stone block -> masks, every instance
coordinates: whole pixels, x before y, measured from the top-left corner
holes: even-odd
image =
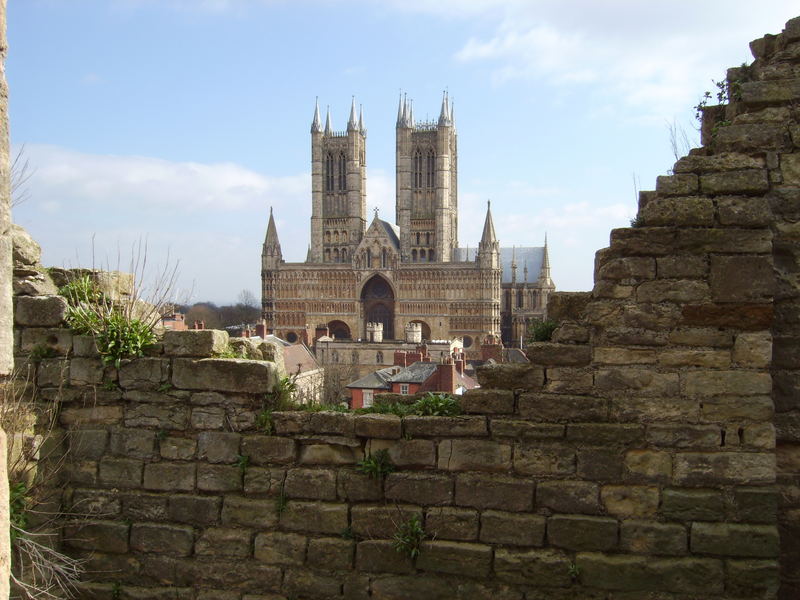
[[[441,539],[467,541],[478,540],[479,519],[477,510],[449,507],[428,508],[425,515],[425,532],[435,539]],[[490,511],[485,511],[484,516]],[[481,541],[491,541],[482,539]]]
[[[693,397],[700,397],[726,395],[737,395],[741,396],[769,394],[772,388],[772,381],[769,373],[735,370],[721,371],[708,371],[698,370],[682,374],[683,387],[686,394]]]
[[[304,433],[309,433],[311,430],[311,413],[304,411],[275,411],[271,413],[275,434],[282,435]]]
[[[129,549],[128,542],[129,526],[123,523],[111,521],[87,521],[80,523],[67,524],[64,528],[64,543],[68,546],[82,550],[120,554],[126,554]]]
[[[191,554],[194,543],[194,532],[192,527],[162,524],[132,524],[130,538],[130,548],[138,552],[155,553],[160,555],[185,557]]]
[[[640,425],[628,424],[583,423],[581,424],[568,424],[566,432],[567,440],[594,445],[628,445],[642,440],[644,435],[644,427]]]
[[[383,499],[383,481],[370,477],[365,474],[346,469],[341,469],[338,474],[337,483],[338,494],[339,498],[351,502],[377,501]]]
[[[335,444],[308,444],[300,447],[299,461],[301,464],[314,465],[351,465],[356,463],[363,458],[363,451],[359,448],[355,448],[350,446]]]
[[[282,488],[285,477],[285,470],[277,468],[269,468],[249,467],[245,470],[244,477],[244,491],[249,494],[255,493],[275,495],[279,493]]]
[[[748,331],[768,329],[771,325],[773,314],[773,307],[769,304],[746,304],[738,303],[687,305],[682,308],[681,325],[696,326],[730,328]]]
[[[387,500],[419,504],[426,506],[449,504],[453,501],[454,485],[450,477],[431,473],[400,472],[387,475],[385,482],[385,495]]]
[[[123,362],[119,369],[119,383],[122,388],[127,389],[154,389],[158,388],[160,384],[167,382],[169,378],[169,361],[165,359],[145,357]]]
[[[608,419],[608,402],[604,399],[588,396],[557,395],[539,394],[522,394],[518,401],[518,410],[521,417],[532,421],[557,422],[570,422],[577,421],[581,422],[604,421]]]
[[[143,465],[142,461],[138,460],[123,458],[107,458],[100,461],[99,468],[99,480],[100,484],[108,487],[131,488],[135,488],[140,486],[142,481],[142,473]]]
[[[656,362],[656,352],[651,349],[635,349],[612,347],[601,347],[595,346],[593,362],[597,364],[623,365],[632,364],[652,364]]]
[[[144,471],[144,485],[145,489],[164,491],[193,491],[195,486],[196,469],[194,463],[180,463],[160,462],[146,465]]]
[[[547,520],[547,538],[550,545],[570,550],[593,551],[604,551],[616,548],[618,540],[618,524],[617,519],[579,515],[552,515]]]
[[[655,261],[652,257],[629,257],[609,260],[597,269],[597,279],[612,280],[625,280],[629,279],[646,280],[655,278],[656,274]]]
[[[56,355],[67,355],[70,351],[72,347],[73,334],[70,330],[61,328],[24,328],[21,332],[19,344],[19,350],[24,353],[28,353],[37,347],[42,347],[51,349]]]
[[[702,256],[684,255],[658,257],[656,260],[657,272],[658,278],[673,279],[697,279],[705,277],[708,269],[707,259]]]
[[[770,560],[757,560],[753,559],[741,560],[726,560],[726,587],[735,597],[750,598],[775,598],[780,586],[780,577],[778,561]]]
[[[227,332],[218,330],[206,329],[207,330],[165,331],[163,338],[164,350],[167,355],[182,357],[209,357],[226,352],[229,338]]]
[[[382,573],[393,573],[397,574],[414,573],[414,565],[409,558],[397,552],[391,540],[367,540],[357,543],[356,566],[359,571]]]
[[[529,359],[534,365],[554,366],[583,366],[588,365],[591,361],[591,348],[585,345],[565,344],[559,344],[551,342],[537,342],[526,345],[526,353]]]
[[[769,484],[775,482],[775,454],[765,453],[719,452],[717,453],[679,453],[675,455],[673,479],[678,485],[687,486],[708,486],[732,484]]]
[[[577,464],[576,472],[579,478],[594,481],[620,481],[622,474],[622,470],[623,460],[621,452],[615,449],[595,448],[589,448],[579,449],[576,454]]]
[[[519,474],[539,477],[562,476],[569,476],[575,472],[575,450],[568,446],[557,444],[527,443],[516,443],[512,468]]]
[[[281,515],[279,521],[281,527],[291,531],[295,531],[338,535],[348,527],[348,508],[347,504],[295,501],[289,501]]]
[[[155,445],[156,437],[153,431],[133,429],[113,429],[111,433],[109,448],[110,454],[138,459],[151,459],[155,453]]]
[[[402,419],[406,436],[419,437],[457,437],[488,436],[487,418],[482,416],[434,417],[409,416]]]
[[[537,508],[546,508],[561,513],[573,513],[596,514],[600,512],[599,495],[599,487],[596,483],[579,481],[540,481],[537,487],[536,494],[536,502]]]
[[[687,551],[687,530],[683,525],[663,523],[652,521],[626,520],[621,522],[620,531],[620,549],[627,552],[638,554],[663,555],[684,555]]]
[[[766,192],[769,188],[767,173],[766,169],[742,169],[740,170],[704,174],[700,176],[700,186],[702,193],[713,196],[718,195],[740,194],[745,195],[751,194],[755,195]],[[764,131],[764,125],[756,127],[750,126],[729,126],[719,130],[721,137],[719,141],[723,143],[734,143],[732,136],[737,135],[749,135],[757,129]],[[759,136],[767,145],[774,145],[775,141],[771,141]]]
[[[340,435],[351,437],[355,436],[354,429],[354,422],[355,416],[352,414],[333,411],[311,412],[308,429],[311,433]]]
[[[438,466],[439,470],[456,471],[475,471],[504,472],[509,470],[511,463],[511,445],[492,441],[476,440],[444,440],[439,443],[438,452]]]
[[[497,578],[503,581],[530,586],[543,587],[568,587],[572,582],[570,574],[571,557],[557,550],[545,549],[524,550],[501,548],[497,548],[495,554],[494,570]]]
[[[170,460],[191,460],[195,456],[197,445],[196,440],[191,438],[183,438],[169,436],[159,441],[159,451],[162,458]]]
[[[278,517],[274,499],[247,498],[225,495],[221,513],[221,523],[229,525],[263,529],[275,527]]]
[[[301,565],[305,562],[307,543],[306,536],[290,533],[269,532],[256,534],[254,545],[254,559],[273,565]]]
[[[702,398],[701,417],[705,420],[716,422],[721,421],[752,420],[757,421],[771,420],[773,413],[773,402],[769,396],[721,396],[709,398]]]
[[[711,155],[706,156],[698,154],[685,156],[679,159],[674,168],[674,173],[701,173],[736,170],[752,168],[762,168],[764,164],[763,158],[753,157],[747,154],[731,152],[718,152]]]
[[[62,358],[55,358],[53,359],[43,359],[38,362],[38,367],[36,370],[36,386],[40,388],[45,387],[59,387],[68,383],[70,379],[69,369],[70,365],[70,361]]]
[[[14,300],[15,309],[14,314],[15,325],[25,327],[56,327],[62,324],[65,318],[67,310],[67,302],[63,297],[56,295],[50,296],[17,296]]]
[[[365,538],[392,538],[397,531],[400,525],[415,517],[422,522],[423,511],[419,506],[397,504],[385,505],[354,505],[351,509],[351,526],[353,534]]]
[[[262,394],[272,391],[277,380],[277,372],[273,363],[240,359],[206,359],[194,360],[181,358],[173,360],[172,382],[175,387],[181,389]]]
[[[619,367],[621,368],[597,369],[595,376],[595,384],[598,389],[604,391],[630,391],[642,396],[679,396],[679,378],[677,373],[658,373],[650,369],[630,367]]]
[[[670,367],[694,367],[717,368],[723,369],[731,367],[731,353],[727,350],[709,350],[687,349],[670,349],[659,352],[658,359],[659,365]]]
[[[775,523],[778,512],[778,493],[774,488],[754,487],[752,488],[736,488],[734,491],[734,502],[736,518],[740,521],[755,523]]]
[[[70,384],[74,386],[91,385],[98,385],[102,383],[104,378],[105,368],[102,362],[97,358],[83,358],[75,357],[70,362]]]
[[[480,541],[488,543],[518,546],[533,546],[540,547],[544,544],[545,526],[546,522],[545,517],[537,515],[514,513],[491,510],[486,510],[481,515]]]
[[[558,343],[588,343],[590,336],[590,331],[587,327],[570,322],[562,322],[552,334],[552,341]]]
[[[772,358],[772,336],[766,332],[760,332],[758,333],[739,333],[735,339],[732,357],[733,361],[738,365],[744,368],[769,368]]]
[[[576,367],[549,367],[547,370],[547,382],[544,389],[546,393],[563,395],[568,394],[588,394],[592,393],[593,385],[593,373],[588,367],[584,368]]]
[[[421,570],[473,577],[487,577],[491,569],[492,561],[492,547],[482,544],[447,541],[431,541],[422,543],[422,549],[416,561],[416,567]]]
[[[257,435],[253,436],[243,436],[241,443],[241,454],[249,456],[251,464],[258,465],[281,464],[285,464],[294,462],[296,455],[296,442],[293,438],[262,435]]]
[[[743,557],[773,558],[778,556],[780,544],[777,527],[773,525],[743,525],[727,523],[714,523],[694,522],[691,528],[691,552],[728,556]]]
[[[168,511],[169,519],[176,522],[202,526],[217,523],[220,517],[220,508],[222,504],[221,498],[205,496],[175,495],[169,497],[168,504]]]
[[[482,509],[494,509],[510,511],[528,511],[532,509],[534,488],[534,483],[528,479],[519,479],[502,475],[469,473],[456,475],[455,504],[459,506],[472,507]]]
[[[697,196],[685,195],[681,197],[658,198],[648,203],[640,212],[645,224],[649,226],[712,226],[714,221],[714,207],[711,199]]]
[[[678,172],[670,176],[658,176],[656,183],[656,192],[661,196],[683,196],[697,192],[699,187],[698,177],[692,173],[684,172]]]
[[[726,515],[726,505],[722,492],[715,490],[696,490],[676,488],[668,488],[663,491],[661,513],[668,519],[686,521],[719,521],[724,519]]]
[[[282,590],[285,595],[289,597],[306,598],[336,598],[339,594],[342,586],[340,581],[336,577],[320,574],[304,569],[286,569],[283,584]]]
[[[198,490],[212,492],[221,492],[238,491],[242,489],[242,483],[243,475],[242,471],[238,466],[218,465],[200,463],[197,466],[197,486]]]
[[[284,491],[289,498],[295,498],[325,500],[336,500],[337,496],[336,483],[336,472],[323,469],[315,469],[299,468],[297,469],[288,469],[286,477]]]
[[[223,429],[225,425],[226,413],[225,409],[221,407],[209,406],[193,407],[191,410],[190,424],[193,429],[206,430],[219,430]]]
[[[251,539],[251,533],[247,530],[211,527],[203,530],[195,543],[194,555],[201,556],[246,558],[250,557]]]
[[[512,414],[514,411],[514,393],[510,390],[493,390],[476,389],[470,390],[459,398],[459,402],[463,412],[470,414]]]
[[[82,427],[94,425],[118,425],[122,418],[122,406],[97,405],[84,408],[66,408],[62,409],[59,415],[59,420],[62,425],[69,428],[76,427]]]
[[[477,367],[476,376],[481,387],[492,389],[519,390],[531,391],[540,390],[544,381],[544,369],[528,364],[499,363],[494,365]]]
[[[347,570],[352,569],[355,551],[355,541],[338,538],[313,538],[309,540],[307,551],[307,562],[309,566],[316,567],[321,567],[330,570]]]
[[[521,441],[544,440],[556,440],[564,438],[566,429],[565,425],[559,424],[547,424],[511,419],[495,418],[490,421],[490,427],[492,438],[513,438]]]
[[[219,432],[202,432],[197,435],[198,447],[198,459],[207,461],[210,463],[235,463],[239,456],[241,436],[237,433]]]
[[[688,425],[666,424],[652,424],[647,427],[646,438],[648,444],[663,447],[686,448],[717,448],[720,444],[720,427],[713,425]],[[671,461],[669,461],[669,471],[671,471]]]
[[[710,253],[749,254],[769,254],[772,243],[772,235],[771,231],[759,230],[710,228],[681,228],[674,231],[675,237],[669,250],[664,254],[685,253],[700,255]]]
[[[73,459],[77,459],[100,460],[105,453],[109,433],[105,430],[91,430],[90,429],[69,431],[67,437],[69,444],[69,456]]]
[[[623,518],[649,517],[655,515],[659,506],[659,491],[657,487],[643,486],[605,485],[600,489],[600,497],[606,513]]]
[[[402,422],[399,416],[386,414],[364,414],[362,415],[356,415],[354,428],[356,436],[369,438],[390,439],[398,439],[402,437]]]
[[[672,472],[672,456],[666,452],[649,450],[631,450],[626,453],[624,465],[625,469],[624,474],[626,481],[641,482],[667,483],[671,480]]]
[[[769,300],[774,292],[774,280],[772,258],[765,256],[711,256],[710,279],[712,298],[714,302],[758,302]]]
[[[131,521],[164,521],[169,520],[168,503],[168,497],[157,493],[145,493],[134,491],[129,494],[125,494],[122,498],[123,502],[122,516]]]
[[[670,332],[669,337],[669,342],[676,345],[689,346],[716,347],[731,347],[733,344],[733,336],[730,332],[709,328],[681,328]]]
[[[765,198],[751,197],[734,197],[720,197],[716,198],[718,219],[721,225],[748,227],[763,227],[769,224],[771,217],[769,203]]]
[[[181,431],[187,428],[189,420],[189,411],[187,407],[183,406],[152,404],[128,404],[125,409],[125,426],[132,428],[145,428],[149,427],[171,431]]]

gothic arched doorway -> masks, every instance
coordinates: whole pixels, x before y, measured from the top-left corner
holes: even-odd
[[[370,322],[383,324],[383,339],[394,339],[394,295],[391,286],[383,277],[376,275],[369,279],[362,289],[361,296],[365,324]]]
[[[330,335],[336,339],[350,339],[351,335],[350,330],[346,323],[339,320],[335,320],[328,323],[327,325]]]

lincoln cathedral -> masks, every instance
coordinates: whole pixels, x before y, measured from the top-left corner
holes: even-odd
[[[457,134],[452,104],[445,93],[438,121],[415,121],[412,104],[401,97],[396,124],[396,201],[395,224],[380,219],[377,213],[368,221],[366,183],[366,133],[362,112],[358,112],[353,100],[346,131],[333,131],[329,110],[323,128],[317,104],[311,125],[312,203],[309,252],[304,263],[285,263],[271,211],[262,253],[262,316],[269,331],[289,341],[309,340],[315,330],[326,329],[334,339],[363,340],[382,327],[382,340],[402,339],[409,323],[422,330],[422,340],[450,340],[460,338],[469,357],[483,343],[518,345],[530,319],[544,319],[548,294],[556,288],[551,280],[547,243],[540,247],[501,247],[488,205],[481,239],[475,248],[460,248],[458,240]]]

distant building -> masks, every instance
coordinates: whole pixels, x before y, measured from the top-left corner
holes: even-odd
[[[180,331],[184,331],[189,328],[185,322],[185,315],[179,312],[175,312],[161,316],[161,325],[165,330]]]
[[[484,342],[502,340],[507,345],[518,343],[530,318],[544,318],[548,294],[556,288],[551,280],[547,242],[543,247],[501,248],[494,227],[491,210],[487,207],[482,236],[476,248],[461,248],[458,243],[457,136],[452,103],[444,96],[438,121],[416,122],[411,104],[401,98],[396,125],[396,225],[378,218],[377,209],[371,223],[367,223],[366,168],[366,131],[362,116],[353,102],[346,131],[333,131],[329,112],[323,129],[317,105],[311,127],[312,182],[310,243],[306,262],[288,264],[283,260],[277,228],[271,211],[262,253],[262,316],[269,331],[291,342],[308,341],[308,331],[319,325],[326,326],[335,340],[370,340],[370,325],[381,324],[383,340],[402,340],[407,325],[418,324],[422,341],[460,339],[469,358],[479,358]]]

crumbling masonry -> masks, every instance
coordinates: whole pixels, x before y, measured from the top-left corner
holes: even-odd
[[[552,342],[533,346],[530,365],[501,365],[480,371],[481,389],[464,395],[462,417],[405,417],[324,412],[272,412],[273,436],[260,430],[257,417],[276,372],[270,362],[210,358],[226,340],[215,331],[170,332],[152,356],[123,364],[120,369],[102,368],[90,341],[64,329],[64,300],[19,286],[16,301],[16,350],[21,359],[38,344],[53,347],[59,356],[34,363],[40,396],[61,403],[61,424],[68,433],[67,507],[77,506],[91,517],[63,527],[63,544],[89,561],[85,598],[259,600],[306,598],[560,600],[800,598],[800,17],[779,34],[752,42],[754,65],[728,71],[730,104],[705,110],[703,146],[677,162],[671,175],[658,178],[656,191],[642,193],[636,227],[613,230],[609,248],[597,252],[594,290],[585,294],[556,294],[548,310],[561,323]],[[392,538],[409,518],[418,517],[428,537],[414,561],[394,551]],[[374,480],[354,468],[359,459],[386,448],[396,471]]]

